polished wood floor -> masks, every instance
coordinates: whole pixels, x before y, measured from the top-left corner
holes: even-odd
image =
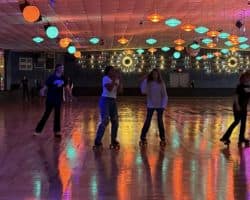
[[[92,147],[99,118],[98,97],[83,97],[74,100],[71,104],[64,105],[62,111],[62,129],[63,139],[59,141],[53,137],[53,131],[52,116],[48,121],[42,135],[38,137],[31,136],[35,127],[43,112],[43,103],[35,100],[30,103],[20,101],[16,99],[9,100],[2,100],[0,104],[0,200],[66,199],[79,200],[152,200],[235,200],[250,200],[250,148],[244,147],[238,148],[237,143],[239,128],[236,129],[232,136],[232,143],[228,149],[218,140],[233,120],[231,109],[231,99],[215,98],[197,99],[193,98],[185,99],[171,99],[164,115],[167,143],[165,149],[159,146],[158,130],[155,115],[148,134],[148,146],[143,149],[138,146],[140,132],[146,115],[144,97],[119,97],[119,115],[120,119],[119,134],[119,140],[122,148],[118,151],[109,149],[110,135],[110,127],[107,128],[103,142],[104,146],[103,151],[93,151]],[[248,119],[247,138],[249,131],[249,121]]]

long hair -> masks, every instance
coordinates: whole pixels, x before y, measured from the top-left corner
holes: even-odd
[[[158,83],[162,83],[163,82],[162,77],[158,69],[156,68],[155,68],[148,74],[147,78],[147,82],[149,82],[153,81],[153,73],[156,72],[157,72],[158,75],[157,80]]]
[[[239,80],[240,84],[245,84],[246,82],[250,77],[250,76],[249,72],[244,72],[246,73],[241,74]]]
[[[104,74],[105,76],[108,75],[109,71],[114,69],[114,67],[112,66],[106,66],[106,68],[104,70]]]

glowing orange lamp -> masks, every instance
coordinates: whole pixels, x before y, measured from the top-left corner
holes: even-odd
[[[191,24],[186,24],[182,26],[181,29],[187,32],[189,32],[195,29],[195,26]]]
[[[127,39],[124,37],[123,37],[119,39],[118,42],[123,45],[128,43],[128,39]]]
[[[81,52],[80,51],[76,51],[74,54],[75,57],[77,58],[81,58]]]
[[[209,31],[208,33],[207,31],[207,36],[212,37],[216,37],[221,33],[217,31]]]
[[[156,23],[160,22],[163,18],[164,17],[156,13],[155,13],[153,14],[152,14],[147,17],[148,19],[149,20],[154,23]]]
[[[206,45],[210,48],[215,48],[217,46],[216,43],[210,43]]]
[[[238,41],[238,36],[236,35],[231,35],[227,38],[231,41]]]
[[[30,5],[29,5],[25,7],[24,8],[22,13],[24,18],[27,22],[33,23],[39,20],[40,16],[40,9],[39,11],[38,7]]]
[[[176,45],[175,50],[179,51],[183,51],[184,49],[184,47],[182,46],[177,46]]]
[[[177,45],[181,45],[185,43],[185,40],[181,39],[178,39],[173,42]]]
[[[157,49],[152,47],[153,48],[149,48],[148,51],[153,54],[153,53],[157,51]]]
[[[62,38],[61,40],[60,38],[59,44],[61,48],[67,48],[68,46],[72,41],[70,38]]]

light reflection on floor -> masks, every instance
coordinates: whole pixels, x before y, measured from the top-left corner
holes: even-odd
[[[250,148],[237,148],[237,141],[238,127],[234,132],[230,149],[225,148],[218,140],[233,120],[231,109],[231,99],[221,99],[217,98],[205,99],[171,99],[164,116],[167,144],[165,149],[160,149],[159,144],[157,124],[154,116],[148,136],[148,147],[144,149],[139,148],[138,144],[140,132],[146,114],[144,104],[144,99],[140,97],[121,97],[119,103],[119,113],[120,119],[119,138],[121,146],[119,153],[108,149],[110,137],[108,126],[104,139],[104,149],[100,152],[93,152],[91,147],[93,143],[99,117],[97,105],[98,97],[84,97],[79,99],[71,105],[64,105],[62,115],[62,128],[63,138],[61,142],[53,139],[52,132],[52,122],[49,120],[42,136],[38,138],[32,137],[33,130],[43,110],[43,105],[35,102],[30,105],[20,103],[4,102],[0,103],[0,199],[71,199],[75,200],[82,199],[96,200],[101,199],[115,199],[119,200],[138,199],[208,200],[227,200],[250,199]]]

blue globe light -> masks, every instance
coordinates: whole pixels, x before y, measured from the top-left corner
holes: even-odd
[[[167,47],[163,47],[160,49],[164,52],[166,52],[170,50],[170,47],[169,47],[165,46]]]
[[[200,48],[200,45],[195,43],[189,46],[191,47],[191,48],[195,50]]]
[[[57,38],[59,34],[58,28],[55,26],[49,26],[46,30],[46,34],[48,38],[53,39]]]
[[[225,32],[221,32],[218,37],[222,39],[227,39],[230,35],[230,34]]]
[[[144,49],[137,49],[136,52],[141,55],[142,54],[144,53]]]
[[[170,27],[175,27],[181,24],[181,21],[175,18],[172,18],[168,19],[165,21],[165,25],[169,26]]]
[[[206,44],[210,44],[209,43],[213,42],[213,40],[209,38],[206,38],[202,40],[202,43]]]
[[[157,40],[153,38],[148,38],[146,41],[147,44],[152,45],[157,43]]]
[[[209,31],[209,29],[203,26],[198,26],[200,27],[195,28],[195,32],[200,33],[198,34],[203,34]]]
[[[242,44],[238,47],[241,49],[248,49],[250,46],[247,44]]]
[[[232,42],[231,41],[227,41],[226,40],[225,45],[230,47],[233,46]]]
[[[229,49],[221,49],[221,53],[225,54],[229,53]]]
[[[249,38],[243,37],[239,37],[238,40],[239,43],[243,43],[249,40],[247,39]]]
[[[175,59],[179,59],[181,57],[181,53],[177,51],[176,50],[173,54],[173,56]]]
[[[37,36],[35,37],[33,37],[32,40],[36,43],[41,43],[45,40],[41,37]]]
[[[76,51],[76,47],[72,45],[70,45],[67,50],[68,50],[69,55],[70,54],[74,54]]]
[[[91,38],[90,37],[89,42],[92,44],[98,44],[100,40],[99,38],[95,37]]]

